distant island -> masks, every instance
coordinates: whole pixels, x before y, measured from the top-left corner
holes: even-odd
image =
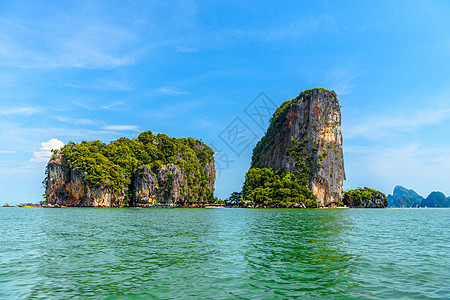
[[[388,203],[386,195],[377,190],[370,188],[366,187],[347,191],[344,193],[344,197],[343,202],[346,206],[354,208],[384,208],[388,206]]]
[[[442,192],[436,191],[430,193],[427,198],[425,198],[419,195],[412,189],[407,189],[399,185],[394,188],[393,195],[388,195],[387,199],[389,208],[390,207],[450,207],[450,197],[446,197]]]
[[[84,142],[77,144],[71,142],[67,144],[59,151],[55,151],[46,168],[46,176],[44,183],[46,189],[45,200],[49,205],[100,207],[141,207],[164,206],[186,206],[201,207],[215,201],[214,195],[215,172],[213,150],[202,142],[193,138],[171,138],[164,134],[153,135],[151,131],[147,131],[140,134],[138,138],[133,139],[121,138],[106,145],[100,141]]]

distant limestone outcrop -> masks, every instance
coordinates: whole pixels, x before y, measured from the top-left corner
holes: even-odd
[[[298,183],[305,185],[314,196],[316,202],[315,206],[323,207],[337,205],[342,201],[343,195],[342,185],[345,177],[342,142],[340,105],[335,92],[319,88],[301,92],[298,97],[283,103],[274,114],[266,133],[253,150],[251,167],[246,177],[253,176],[244,184],[244,200],[258,202],[257,195],[253,196],[252,191],[259,187],[256,174],[262,173],[254,169],[270,169],[277,173],[281,184],[292,179],[284,174],[293,174]],[[283,198],[288,197],[295,202],[289,195],[290,187],[287,185],[279,189],[286,192],[277,193],[277,197]],[[259,182],[261,190],[267,187],[269,183]],[[305,198],[310,199],[308,193],[301,193]],[[267,182],[273,182],[273,179],[268,179]],[[252,184],[246,184],[249,180]],[[250,190],[245,186],[251,186]]]
[[[346,206],[353,208],[385,208],[388,204],[386,195],[379,191],[371,188],[366,187],[364,188],[359,188],[354,190],[350,190],[344,193],[344,197],[343,201]]]
[[[438,192],[437,191],[430,193],[430,194],[427,198],[422,200],[420,205],[423,207],[450,207],[450,196],[448,199],[442,192]]]
[[[390,207],[416,207],[421,205],[421,203],[424,199],[422,196],[418,195],[415,191],[411,189],[407,189],[402,186],[397,185],[394,189],[393,194],[394,195],[388,195],[387,199],[389,208]]]
[[[45,197],[48,204],[66,206],[119,207],[180,206],[204,206],[212,199],[214,191],[215,173],[213,151],[202,142],[191,138],[180,139],[170,138],[164,134],[153,135],[149,130],[140,134],[138,138],[131,139],[121,138],[108,144],[98,141],[66,144],[61,150],[55,151],[47,166],[46,175],[44,182],[46,189]]]
[[[427,198],[424,198],[411,189],[407,189],[398,185],[394,188],[393,195],[388,195],[387,199],[389,207],[431,207],[450,207],[450,197],[447,198],[442,192],[436,191],[430,193]]]

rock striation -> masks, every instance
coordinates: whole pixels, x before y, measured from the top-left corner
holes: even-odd
[[[308,189],[316,196],[318,206],[334,206],[341,202],[343,197],[342,185],[345,178],[341,126],[341,115],[339,102],[335,92],[322,89],[311,89],[303,92],[297,97],[282,104],[274,114],[266,134],[256,146],[253,152],[251,168],[270,168],[275,171],[280,170],[293,173],[299,179],[306,180]]]
[[[192,138],[184,139],[170,138],[163,134],[154,135],[149,131],[140,134],[138,139],[128,139],[122,138],[107,145],[98,141],[66,144],[61,150],[54,153],[47,166],[44,183],[46,188],[45,198],[49,204],[65,206],[112,207],[187,206],[205,206],[212,198],[214,193],[215,173],[213,151],[202,142]]]

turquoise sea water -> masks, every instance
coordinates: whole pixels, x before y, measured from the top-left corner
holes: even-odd
[[[365,299],[450,299],[450,209],[330,209],[326,210],[252,209],[161,209],[29,208],[0,208],[0,299],[165,299],[170,298],[193,299],[284,299],[288,298]]]

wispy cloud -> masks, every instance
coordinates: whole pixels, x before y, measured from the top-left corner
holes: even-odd
[[[93,106],[86,104],[83,102],[75,100],[73,100],[70,102],[74,105],[87,110],[95,110],[95,108]]]
[[[346,188],[353,188],[359,185],[363,186],[371,184],[380,189],[386,193],[391,193],[395,185],[399,184],[413,189],[425,196],[429,194],[432,190],[440,190],[447,189],[448,185],[448,171],[450,168],[450,149],[447,147],[435,147],[417,142],[408,142],[404,143],[367,147],[345,147],[344,152],[346,159],[346,174],[354,186]]]
[[[19,147],[20,151],[28,151],[30,143],[30,137],[33,137],[33,140],[48,139],[48,136],[57,136],[69,141],[95,140],[97,139],[105,141],[112,140],[118,138],[119,133],[114,129],[104,129],[100,128],[96,129],[92,129],[72,126],[68,127],[63,126],[53,127],[21,127],[21,124],[17,124],[14,128],[9,129],[5,136],[2,134],[3,140],[11,140]],[[6,145],[3,149],[7,149]]]
[[[0,114],[5,115],[32,115],[37,113],[40,112],[40,109],[34,107],[24,106],[23,107],[7,108],[0,108]]]
[[[19,78],[17,74],[13,74],[9,72],[0,72],[0,85],[8,87],[9,86],[14,86],[19,80]]]
[[[288,20],[282,24],[276,26],[264,27],[266,26],[257,27],[253,26],[251,27],[229,28],[218,31],[215,30],[207,32],[202,32],[203,41],[206,48],[212,44],[216,45],[217,42],[228,43],[232,42],[253,41],[265,43],[278,42],[285,40],[290,40],[290,41],[310,35],[324,28],[325,29],[336,26],[334,18],[330,15],[324,14],[292,21]],[[214,40],[214,44],[210,42]]]
[[[34,173],[36,177],[37,176],[42,176],[42,167],[40,166],[35,166],[38,164],[31,164],[29,163],[24,165],[18,166],[10,166],[0,167],[0,176],[6,176],[11,177],[25,175],[25,176],[29,176]]]
[[[31,22],[26,19],[1,19],[0,23],[4,31],[10,34],[0,34],[0,56],[3,65],[8,65],[23,68],[37,68],[42,69],[65,68],[110,69],[133,64],[136,60],[146,49],[136,46],[137,38],[133,33],[121,27],[107,23],[102,20],[95,20],[81,16],[73,17],[66,15],[63,23],[58,16],[50,16],[41,22],[35,20]],[[136,47],[129,47],[131,45]]]
[[[41,143],[41,146],[39,151],[35,152],[33,152],[33,156],[30,160],[30,161],[35,162],[47,162],[51,156],[51,150],[57,150],[64,146],[63,142],[57,139],[53,138],[46,142]]]
[[[256,32],[256,36],[270,40],[280,40],[290,38],[303,37],[316,31],[322,26],[327,26],[334,23],[334,19],[328,15],[320,15],[314,17],[298,20],[288,23],[281,27],[273,29],[269,29],[258,31]]]
[[[196,99],[194,100],[184,101],[179,103],[166,105],[160,108],[154,109],[148,112],[148,115],[158,118],[164,119],[171,118],[185,114],[186,114],[210,102],[202,99]]]
[[[135,125],[110,125],[102,127],[102,129],[106,130],[110,130],[127,131],[139,131],[139,127]]]
[[[102,105],[101,108],[105,110],[113,110],[118,108],[119,107],[123,106],[125,103],[122,101],[118,101],[107,105]]]
[[[16,151],[6,150],[0,150],[0,154],[12,154],[16,153]]]
[[[168,87],[162,87],[164,88],[160,88],[158,91],[164,94],[172,96],[178,96],[187,94],[186,92],[182,91],[179,90],[174,88]]]
[[[351,153],[358,154],[366,153],[370,153],[373,151],[373,147],[365,146],[356,146],[352,145],[348,146],[347,144],[344,149],[345,154]]]
[[[88,104],[83,101],[80,101],[72,100],[71,103],[76,106],[82,108],[86,110],[92,111],[107,110],[116,110],[125,105],[126,101],[117,101],[107,104],[99,105],[101,104],[90,103]]]
[[[100,90],[113,91],[133,91],[133,87],[128,83],[120,81],[108,80],[100,80],[97,82],[85,84],[81,83],[69,83],[65,84],[65,86],[76,89]]]
[[[199,52],[199,48],[193,47],[182,47],[178,46],[180,47],[176,47],[176,49],[174,49],[178,52],[185,53],[192,53]]]
[[[428,186],[428,190],[422,191],[425,195],[435,188],[446,188],[448,184],[448,170],[450,167],[450,160],[448,154],[450,149],[446,148],[435,148],[416,143],[402,145],[377,149],[368,158],[370,170],[375,174],[395,182],[409,182],[409,186],[417,187]],[[423,182],[423,178],[434,178],[433,183],[427,182]]]
[[[372,115],[366,116],[363,120],[359,119],[350,124],[346,124],[343,129],[344,135],[346,139],[350,139],[358,137],[363,137],[372,139],[384,137],[401,131],[405,132],[412,131],[424,125],[437,124],[449,118],[450,118],[450,111],[449,107],[444,109],[426,110],[417,111],[413,113],[392,115],[391,117],[381,117],[378,115]]]
[[[328,86],[337,93],[338,97],[345,95],[350,94],[355,86],[354,82],[353,84],[354,79],[358,77],[358,74],[353,71],[348,67],[338,68],[340,69],[331,70],[327,75],[325,80]]]
[[[388,174],[394,174],[399,172],[403,169],[413,167],[418,164],[419,158],[424,158],[424,152],[421,148],[421,144],[417,143],[388,147],[376,147],[369,153],[368,157],[371,162],[370,166],[373,171],[377,174],[383,176],[388,176]]]
[[[196,119],[195,122],[198,126],[199,128],[210,129],[217,125],[216,124],[216,123],[211,121],[204,118],[198,118],[200,119]]]
[[[62,122],[71,124],[80,125],[98,125],[99,123],[100,122],[96,120],[86,119],[81,119],[71,118],[59,116],[55,118]]]

